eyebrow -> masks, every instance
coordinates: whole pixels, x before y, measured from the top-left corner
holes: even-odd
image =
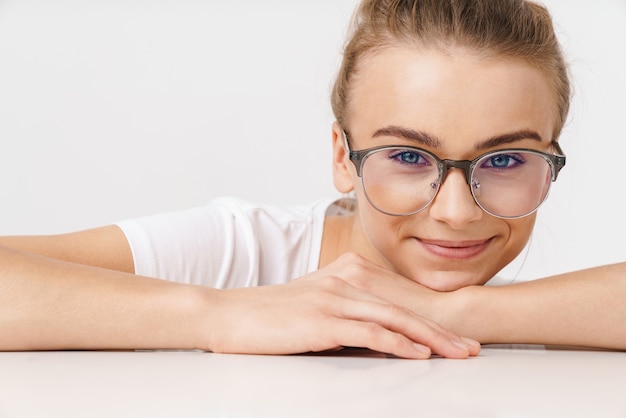
[[[417,143],[421,145],[433,148],[440,148],[442,144],[441,140],[435,136],[423,131],[415,130],[398,126],[390,125],[376,130],[372,136],[372,138],[383,136],[391,136],[406,139]],[[535,140],[539,142],[543,141],[542,137],[536,131],[525,129],[496,136],[479,143],[474,146],[477,151],[492,148],[498,146],[516,142],[527,139]]]
[[[441,141],[436,137],[425,132],[391,125],[377,130],[371,137],[374,138],[381,136],[390,136],[402,138],[415,142],[422,145],[434,148],[439,148],[441,145]]]
[[[502,145],[516,142],[527,139],[531,139],[539,142],[543,141],[542,137],[536,131],[528,130],[522,130],[514,132],[496,136],[480,143],[476,144],[474,148],[477,150],[482,150],[496,147]]]

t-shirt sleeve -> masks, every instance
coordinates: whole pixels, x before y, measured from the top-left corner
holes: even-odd
[[[252,270],[256,251],[255,244],[246,239],[245,232],[246,228],[240,216],[233,212],[232,207],[214,201],[207,206],[119,222],[118,225],[124,232],[132,250],[136,274],[159,278],[182,283],[203,285],[218,288],[230,288],[256,285],[257,276]]]
[[[159,278],[182,283],[203,285],[222,289],[284,283],[316,269],[318,264],[322,235],[326,202],[319,202],[313,205],[298,207],[283,207],[256,205],[230,198],[219,198],[202,207],[176,212],[123,221],[117,224],[125,233],[133,254],[136,274]]]

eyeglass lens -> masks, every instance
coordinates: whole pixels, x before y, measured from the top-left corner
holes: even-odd
[[[552,169],[548,161],[541,155],[525,151],[506,151],[488,154],[477,161],[473,167],[470,184],[471,191],[477,204],[487,212],[495,216],[507,218],[521,217],[533,212],[546,198],[551,182]],[[409,215],[425,208],[434,198],[442,182],[439,164],[434,156],[411,148],[391,147],[372,152],[362,160],[362,180],[366,195],[371,204],[380,211],[392,215]]]

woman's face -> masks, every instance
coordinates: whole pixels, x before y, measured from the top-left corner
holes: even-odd
[[[464,49],[445,51],[412,49],[407,47],[385,49],[363,60],[352,82],[348,126],[351,149],[357,150],[383,145],[408,145],[427,149],[442,159],[471,160],[488,151],[515,147],[550,151],[556,106],[549,83],[539,71],[521,61],[510,59],[485,58]],[[358,210],[353,224],[352,249],[374,261],[432,289],[444,291],[453,290],[469,285],[483,284],[519,254],[528,240],[535,222],[535,214],[519,219],[500,219],[485,213],[474,201],[462,170],[452,168],[431,205],[412,216],[388,216],[374,209],[364,196],[361,182],[341,145],[341,128],[335,125],[335,160],[341,166],[335,173],[336,184],[345,192],[352,188],[356,191]],[[487,141],[508,136],[506,141]]]

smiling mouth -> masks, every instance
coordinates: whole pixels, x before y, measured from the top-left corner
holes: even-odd
[[[453,241],[431,240],[417,239],[427,251],[439,257],[457,260],[466,260],[477,256],[485,251],[492,241],[492,238],[485,240],[463,241]]]

